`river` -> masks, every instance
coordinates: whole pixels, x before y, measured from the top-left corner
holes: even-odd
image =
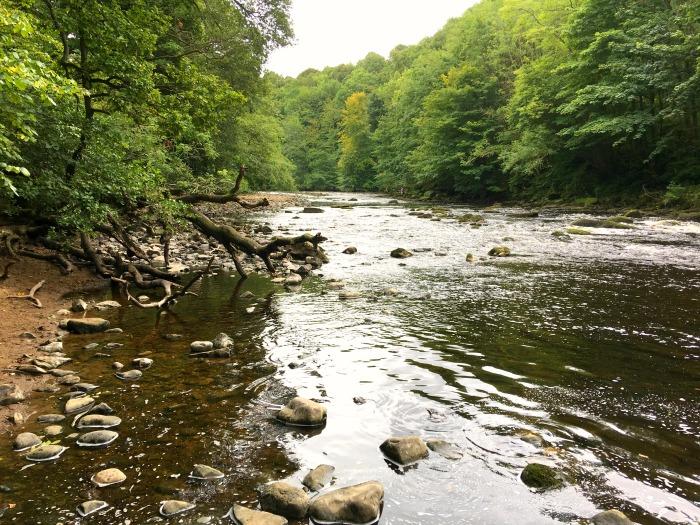
[[[14,505],[3,518],[9,523],[45,524],[70,523],[158,523],[158,502],[175,497],[197,502],[197,508],[174,523],[219,523],[233,502],[255,506],[255,485],[271,480],[298,479],[321,462],[336,466],[334,488],[375,479],[385,484],[384,525],[429,524],[539,525],[578,522],[602,509],[619,508],[640,525],[700,522],[700,228],[699,224],[638,218],[633,229],[590,229],[595,235],[552,236],[553,231],[566,229],[579,215],[548,210],[533,218],[512,217],[517,210],[502,208],[486,214],[480,228],[453,219],[474,209],[452,206],[439,211],[440,221],[410,215],[411,204],[394,204],[380,195],[340,193],[311,197],[324,213],[257,212],[252,220],[267,222],[275,231],[323,231],[330,262],[297,291],[288,291],[261,275],[243,281],[225,272],[201,281],[195,297],[186,297],[167,313],[123,307],[106,315],[124,334],[66,337],[66,350],[82,379],[101,385],[97,398],[110,404],[123,420],[118,441],[103,450],[85,450],[72,446],[57,461],[29,466],[7,441],[0,445],[0,483],[10,489],[0,501]],[[465,455],[458,461],[433,455],[407,470],[386,463],[377,447],[388,437],[407,433],[454,442]],[[329,421],[322,430],[302,431],[282,427],[273,420],[263,403],[286,401],[294,392],[325,403]],[[530,461],[559,467],[568,480],[564,489],[534,493],[519,481],[519,472]],[[219,332],[229,333],[237,343],[232,359],[199,361],[188,356],[189,341],[212,338]],[[113,377],[112,361],[127,362],[144,352],[156,362],[137,383],[125,383]],[[88,480],[96,469],[119,466],[128,476],[124,485],[96,490]],[[228,474],[221,482],[205,484],[186,479],[194,463],[210,464]],[[105,499],[113,506],[103,514],[82,520],[75,518],[75,506],[89,498]],[[35,397],[36,414],[60,412],[62,393]],[[108,359],[83,348],[88,342],[123,342]],[[341,279],[361,297],[342,301],[328,279]],[[496,244],[511,247],[511,257],[493,258],[486,254]],[[407,259],[392,259],[388,253],[399,246],[415,253]],[[182,341],[165,341],[167,333],[185,334]],[[521,439],[534,434],[543,438],[539,445]],[[359,250],[353,256],[341,253],[350,244]],[[247,290],[256,295],[252,301],[238,297]],[[42,426],[32,421],[26,429],[38,432]]]

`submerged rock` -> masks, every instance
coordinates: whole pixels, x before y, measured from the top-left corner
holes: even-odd
[[[98,472],[91,477],[92,482],[99,487],[103,487],[121,483],[126,480],[126,476],[119,468],[108,468]]]
[[[390,254],[391,257],[396,258],[401,258],[399,259],[411,257],[413,254],[409,251],[403,248],[397,248],[393,250],[392,250]]]
[[[309,514],[314,520],[340,524],[345,523],[362,524],[373,523],[380,518],[383,503],[384,491],[382,484],[376,481],[371,481],[336,490],[320,496],[313,501],[309,509]]]
[[[508,247],[504,246],[498,246],[493,248],[488,252],[489,257],[490,256],[495,257],[504,257],[509,256],[511,255],[511,251]]]
[[[84,318],[82,319],[69,319],[66,323],[66,328],[69,332],[77,334],[86,334],[103,332],[110,327],[109,321],[101,318]]]
[[[403,436],[389,438],[380,445],[380,449],[387,458],[400,465],[406,465],[414,463],[428,456],[428,448],[425,442],[419,436]]]
[[[82,517],[86,517],[90,515],[105,509],[109,507],[109,504],[107,502],[99,500],[90,500],[80,504],[77,508],[77,513]]]
[[[593,516],[592,521],[594,525],[634,525],[633,523],[625,514],[618,510],[612,509],[614,510],[608,510],[597,514]]]
[[[231,337],[224,333],[220,333],[213,339],[212,344],[214,349],[219,349],[226,348],[230,347],[234,345],[234,341]]]
[[[79,397],[70,399],[65,403],[64,412],[67,414],[71,414],[86,411],[91,408],[95,401],[93,397],[87,396],[83,397]]]
[[[63,428],[59,425],[49,425],[51,426],[47,426],[44,430],[44,435],[47,437],[55,437],[63,433]]]
[[[323,209],[314,207],[306,207],[299,213],[323,213],[324,211]]]
[[[277,413],[277,418],[286,424],[297,426],[321,426],[325,424],[327,415],[327,411],[324,406],[311,400],[300,397],[295,397],[284,407]]]
[[[531,463],[524,468],[520,475],[520,479],[528,486],[533,488],[545,490],[560,487],[562,484],[562,479],[556,470],[549,466],[538,463]]]
[[[194,504],[189,502],[177,500],[167,500],[162,502],[159,511],[162,516],[168,517],[184,513],[195,508],[197,506]]]
[[[321,464],[307,473],[302,482],[304,486],[313,491],[319,491],[332,480],[335,471],[335,467],[325,464]]]
[[[90,447],[100,447],[109,445],[118,438],[118,433],[110,430],[98,430],[84,434],[78,438],[77,443],[78,446],[89,448]]]
[[[427,447],[432,451],[437,453],[447,459],[454,460],[458,460],[463,457],[463,453],[457,445],[440,439],[428,439],[426,442]]]
[[[37,423],[47,424],[58,423],[63,421],[66,419],[65,415],[59,414],[44,414],[46,415],[41,415],[37,417]]]
[[[212,467],[206,465],[200,464],[195,464],[192,472],[189,477],[194,479],[205,480],[211,480],[220,479],[225,477],[224,473]]]
[[[143,357],[141,358],[136,358],[132,360],[132,365],[133,365],[141,369],[147,369],[151,367],[153,363],[153,359]]]
[[[291,485],[285,482],[274,482],[261,487],[258,498],[262,510],[294,519],[302,519],[307,515],[309,504],[309,497],[303,489]]]
[[[288,521],[284,518],[264,511],[253,510],[236,504],[230,510],[226,516],[232,519],[237,525],[287,525]]]
[[[38,445],[41,444],[41,440],[36,434],[28,432],[24,432],[17,435],[13,443],[13,450],[17,451],[17,452],[29,449]]]
[[[74,374],[68,374],[66,375],[61,377],[58,381],[59,384],[67,386],[70,386],[78,384],[81,382],[81,378],[78,376]]]
[[[79,382],[72,385],[70,389],[72,391],[87,393],[92,392],[100,386],[92,384],[83,382]]]
[[[125,380],[131,381],[135,381],[141,378],[143,374],[141,370],[131,370],[124,372],[119,371],[115,373],[115,376],[120,379]]]
[[[35,462],[42,462],[54,460],[61,456],[67,449],[67,447],[56,445],[42,445],[29,452],[25,457],[27,460]]]
[[[117,416],[98,414],[88,414],[79,419],[79,420],[75,426],[79,429],[94,428],[99,428],[103,429],[112,428],[121,424],[122,420]]]

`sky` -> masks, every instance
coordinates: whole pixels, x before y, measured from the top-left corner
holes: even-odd
[[[459,16],[479,0],[293,0],[291,14],[295,37],[294,43],[290,46],[276,50],[271,55],[266,66],[270,70],[286,76],[295,76],[309,68],[320,69],[345,63],[355,63],[372,51],[386,57],[393,48],[400,44],[414,44],[438,31],[449,18]]]

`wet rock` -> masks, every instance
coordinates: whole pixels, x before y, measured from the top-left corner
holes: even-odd
[[[592,521],[594,525],[635,525],[625,514],[618,510],[608,510],[597,514],[593,516]]]
[[[427,447],[432,451],[437,453],[447,459],[454,460],[458,460],[463,457],[463,453],[457,445],[440,439],[428,439],[426,442]]]
[[[138,358],[136,358],[132,360],[132,365],[141,369],[147,369],[151,367],[153,363],[153,359],[142,357]]]
[[[13,450],[18,451],[23,451],[41,444],[41,440],[36,434],[28,432],[23,432],[16,436],[13,442]]]
[[[245,291],[247,292],[243,292],[239,297],[241,299],[251,299],[255,297],[255,295],[250,291]]]
[[[54,384],[43,384],[35,387],[34,390],[36,392],[52,393],[56,393],[60,391],[61,389],[60,387]]]
[[[264,511],[294,519],[302,519],[307,515],[309,504],[309,497],[303,489],[296,487],[284,482],[274,482],[261,487],[258,497],[261,509]]]
[[[63,350],[63,343],[60,341],[54,341],[40,346],[38,349],[39,351],[47,353],[62,352]]]
[[[497,246],[488,251],[488,255],[494,257],[506,257],[511,255],[511,251],[508,247],[504,246]]]
[[[25,417],[24,416],[21,412],[15,411],[8,418],[10,422],[17,426],[23,425],[25,421]]]
[[[8,405],[23,402],[26,398],[24,392],[16,385],[0,384],[0,406]]]
[[[105,331],[105,333],[110,334],[119,334],[123,333],[123,330],[124,329],[116,327],[118,328],[111,328]]]
[[[643,216],[642,212],[639,210],[633,209],[625,212],[623,216],[635,219],[633,218],[642,218]]]
[[[600,228],[623,229],[633,229],[634,226],[620,222],[618,222],[608,219],[581,218],[576,220],[572,224],[573,226],[582,227]]]
[[[63,428],[59,425],[49,425],[51,426],[47,426],[44,430],[44,435],[47,437],[55,437],[63,433]]]
[[[328,288],[334,290],[341,289],[345,287],[345,282],[341,281],[329,281],[327,284]]]
[[[100,346],[99,343],[89,343],[83,347],[83,349],[88,350],[92,350],[99,347]]]
[[[589,231],[582,228],[574,227],[570,227],[566,229],[566,232],[571,235],[591,235],[593,234]]]
[[[397,248],[392,251],[391,250],[390,256],[394,258],[399,258],[399,259],[411,257],[413,254],[407,250],[403,248]]]
[[[466,262],[473,263],[475,259],[473,254],[472,253],[468,253],[466,256]]]
[[[76,371],[61,369],[54,369],[49,372],[52,376],[59,377],[64,377],[70,375],[77,375]]]
[[[197,506],[196,505],[185,501],[175,500],[168,500],[162,502],[159,511],[162,516],[167,517],[178,515],[193,509]]]
[[[327,415],[327,411],[324,406],[311,400],[300,397],[295,397],[284,407],[277,413],[277,418],[286,424],[298,426],[320,426],[325,424]]]
[[[61,414],[44,414],[46,415],[41,415],[37,417],[37,422],[43,424],[49,424],[58,423],[63,421],[67,418]]]
[[[76,334],[86,334],[103,332],[110,327],[109,321],[99,318],[84,318],[82,319],[69,319],[66,324],[66,327],[69,332]]]
[[[121,424],[122,420],[116,416],[91,413],[82,417],[75,426],[79,429],[96,428],[106,429],[115,427]]]
[[[26,364],[24,365],[18,365],[15,369],[16,371],[28,374],[35,375],[41,375],[49,372],[45,369],[36,365],[30,365]]]
[[[87,303],[83,300],[81,299],[77,299],[75,300],[74,300],[71,307],[71,311],[77,313],[83,312],[87,311],[88,307]]]
[[[143,374],[141,370],[131,370],[124,372],[119,371],[115,373],[116,377],[122,380],[133,381],[139,380]]]
[[[67,414],[72,414],[86,411],[91,408],[95,401],[93,397],[87,396],[81,397],[70,399],[65,403],[64,412]]]
[[[105,350],[112,350],[120,348],[124,346],[122,343],[112,342],[105,344],[104,347]]]
[[[291,274],[287,276],[284,282],[288,285],[297,285],[301,283],[303,278],[302,277],[302,276],[296,273],[291,273]]]
[[[314,207],[306,207],[299,213],[323,213],[324,211],[323,209]]]
[[[231,518],[236,523],[239,525],[287,525],[288,521],[284,518],[267,512],[254,510],[235,504],[226,516]]]
[[[33,359],[32,362],[35,365],[46,370],[51,370],[72,361],[72,359],[55,355],[49,355]]]
[[[125,481],[127,477],[119,468],[108,468],[98,472],[91,477],[91,481],[98,487],[103,487],[121,483]]]
[[[107,300],[108,301],[103,301],[96,304],[95,303],[95,308],[98,310],[105,310],[115,308],[120,308],[121,304],[117,301]]]
[[[115,362],[111,365],[113,369],[118,371],[123,369],[125,365],[119,362]]]
[[[224,473],[212,467],[206,465],[200,464],[195,464],[194,468],[189,477],[194,479],[205,480],[211,480],[220,479],[224,477]]]
[[[361,297],[361,293],[357,290],[347,289],[348,290],[344,290],[340,291],[338,295],[339,299],[344,300],[356,299]]]
[[[59,384],[64,385],[74,385],[80,383],[81,379],[79,376],[72,374],[68,374],[68,375],[61,377],[58,381]]]
[[[373,523],[380,517],[384,495],[384,489],[381,483],[374,481],[364,483],[340,489],[321,495],[312,502],[308,513],[314,520],[335,523],[354,523],[358,524]]]
[[[104,501],[98,500],[90,500],[80,504],[77,508],[77,513],[82,517],[86,517],[93,514],[105,509],[109,507],[109,504]]]
[[[114,413],[114,410],[106,403],[102,402],[95,406],[90,411],[91,414],[97,414],[110,415]]]
[[[162,337],[168,341],[177,341],[183,339],[184,336],[181,334],[177,334],[171,333],[173,334],[166,334]]]
[[[209,351],[213,349],[213,343],[210,341],[195,341],[190,344],[191,353],[198,353],[205,352]]]
[[[118,438],[118,433],[110,430],[97,430],[81,435],[76,442],[78,446],[85,447],[100,447],[109,445]]]
[[[218,349],[226,348],[230,347],[234,345],[234,341],[231,337],[224,333],[220,333],[212,340],[213,348]]]
[[[353,402],[358,405],[361,405],[366,403],[367,401],[364,397],[358,396],[354,397],[353,398]]]
[[[27,460],[35,462],[42,462],[54,460],[61,456],[67,449],[67,447],[56,445],[42,445],[29,452],[25,457]]]
[[[527,486],[538,489],[546,490],[556,488],[562,485],[562,481],[560,476],[556,470],[549,466],[538,463],[531,463],[526,466],[520,474],[520,478]]]
[[[387,458],[400,465],[407,465],[415,462],[428,456],[429,452],[426,444],[419,436],[402,436],[400,437],[393,437],[388,439],[380,445],[380,449]]]
[[[545,440],[538,434],[534,432],[527,430],[522,430],[517,432],[516,431],[516,436],[523,441],[537,447],[543,447],[547,444]]]
[[[344,249],[342,253],[347,254],[356,254],[357,252],[357,248],[353,246],[350,246],[345,249]]]
[[[332,480],[335,471],[335,467],[325,464],[321,464],[307,473],[302,482],[304,486],[313,491],[319,491]]]

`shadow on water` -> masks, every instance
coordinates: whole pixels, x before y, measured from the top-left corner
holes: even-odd
[[[174,498],[197,502],[197,510],[172,522],[189,524],[209,515],[216,524],[234,502],[256,506],[255,487],[262,482],[288,478],[297,483],[308,469],[325,462],[337,467],[333,488],[377,478],[386,488],[383,524],[524,524],[575,523],[603,508],[620,508],[641,525],[697,522],[700,517],[700,417],[698,409],[700,366],[698,247],[693,225],[638,220],[635,230],[605,231],[563,242],[550,234],[572,222],[573,216],[560,214],[514,221],[507,209],[487,216],[486,224],[476,230],[449,217],[471,210],[453,207],[435,220],[417,218],[379,196],[337,194],[320,201],[326,212],[312,215],[260,214],[275,230],[321,230],[330,238],[327,248],[332,260],[321,271],[360,291],[361,298],[344,302],[322,277],[308,278],[299,292],[290,293],[259,276],[242,282],[224,273],[200,282],[197,297],[187,297],[167,314],[127,307],[107,313],[113,325],[124,328],[125,334],[67,337],[66,348],[83,380],[99,384],[98,400],[108,402],[123,420],[118,441],[103,450],[81,450],[64,437],[71,447],[57,462],[30,466],[4,442],[0,451],[0,477],[12,491],[1,498],[17,505],[4,519],[16,523],[77,523],[73,509],[89,498],[106,499],[113,507],[103,515],[89,518],[89,523],[156,523],[158,502]],[[463,459],[448,460],[436,454],[406,470],[389,466],[377,448],[385,438],[401,433],[448,440],[461,448]],[[287,400],[293,392],[322,401],[330,408],[327,427],[308,433],[279,427],[260,403]],[[533,460],[558,466],[569,480],[566,488],[542,494],[530,492],[517,478],[521,469]],[[189,341],[212,338],[223,331],[237,341],[232,359],[201,360],[188,357]],[[115,379],[111,365],[116,360],[126,364],[144,352],[156,362],[136,384]],[[95,489],[88,479],[98,469],[115,466],[125,471],[128,481],[113,488]],[[225,480],[207,485],[186,479],[194,463],[209,464],[227,473]],[[60,412],[63,393],[36,399],[38,413]],[[516,256],[497,260],[484,256],[491,246],[506,243]],[[89,342],[119,342],[125,345],[112,351],[82,349]],[[414,251],[414,256],[398,262],[387,254],[398,245]],[[167,341],[164,334],[184,333],[182,341]],[[355,244],[356,255],[342,255],[343,248]],[[464,262],[467,251],[477,255],[474,265]],[[33,417],[27,431],[42,430]],[[254,299],[240,299],[239,294],[251,290]],[[355,396],[365,397],[366,404],[354,404]]]

